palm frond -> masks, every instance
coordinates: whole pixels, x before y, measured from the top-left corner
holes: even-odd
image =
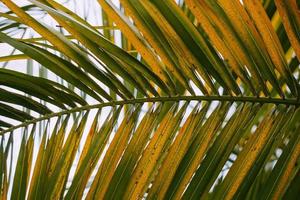
[[[29,0],[30,4],[22,7],[10,0],[1,0],[6,10],[0,13],[0,45],[10,45],[13,51],[0,57],[5,66],[0,69],[0,182],[2,199],[144,199],[288,199],[298,195],[300,144],[300,100],[299,36],[298,32],[299,14],[296,0],[278,1],[240,0],[186,0],[182,2],[170,0],[120,0],[120,6],[109,0],[96,1],[103,24],[93,24],[79,16],[74,10],[53,0]],[[58,30],[47,21],[34,17],[29,13],[34,10],[41,12],[56,24]],[[30,66],[30,74],[20,62],[33,59],[35,64]],[[50,76],[33,73],[34,70],[49,70]],[[26,35],[28,30],[34,32],[34,38]]]

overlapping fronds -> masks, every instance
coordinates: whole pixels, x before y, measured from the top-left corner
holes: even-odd
[[[229,0],[187,0],[178,2],[173,0],[120,0],[120,6],[109,0],[96,0],[103,10],[101,16],[104,23],[93,25],[62,4],[52,0],[27,0],[32,4],[22,7],[11,0],[1,0],[0,42],[15,48],[11,55],[0,56],[0,62],[5,63],[0,70],[0,123],[1,145],[0,149],[1,195],[2,199],[144,199],[291,199],[299,196],[300,120],[300,67],[299,6],[297,0]],[[39,69],[51,71],[53,77],[39,76],[17,69],[23,66],[7,68],[6,63],[21,60],[33,69],[32,60],[40,64]],[[29,13],[33,10],[41,11],[57,24],[58,30]],[[38,35],[28,38],[17,32],[29,29]],[[113,34],[115,29],[120,30],[120,37]],[[18,148],[14,146],[16,139],[21,142]]]

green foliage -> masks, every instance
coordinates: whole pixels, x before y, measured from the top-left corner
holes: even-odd
[[[1,56],[0,81],[0,175],[1,199],[171,199],[292,199],[299,196],[300,121],[300,66],[300,16],[296,0],[242,0],[187,0],[178,2],[173,0],[120,0],[120,8],[110,0],[97,0],[97,12],[101,13],[102,24],[95,26],[64,5],[52,0],[28,0],[31,4],[23,7],[10,0],[1,0],[0,25],[0,45],[10,45],[13,49],[10,55]],[[59,25],[59,30],[43,20],[45,15]],[[20,64],[19,60],[24,61],[24,66],[9,68],[8,64]],[[26,35],[28,30],[37,33],[33,38]],[[32,12],[44,13],[41,18],[33,16]],[[38,70],[40,74],[34,75],[33,70]]]

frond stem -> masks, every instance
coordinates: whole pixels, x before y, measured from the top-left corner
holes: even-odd
[[[261,97],[239,96],[173,96],[171,97],[167,96],[159,97],[141,98],[125,100],[113,101],[96,104],[92,105],[88,105],[74,108],[53,113],[31,120],[26,121],[18,125],[11,127],[0,132],[0,136],[6,133],[11,132],[19,128],[28,126],[28,125],[36,123],[45,120],[55,117],[57,117],[68,114],[95,109],[112,106],[119,106],[129,104],[141,104],[145,103],[166,102],[189,101],[209,101],[232,102],[240,102],[244,103],[248,102],[252,103],[269,104],[274,104],[279,105],[277,104],[300,106],[300,101],[295,98],[291,99],[271,98]]]

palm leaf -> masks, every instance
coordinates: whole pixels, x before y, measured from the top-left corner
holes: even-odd
[[[2,0],[4,11],[0,13],[0,48],[10,46],[13,51],[0,57],[4,64],[0,71],[0,176],[1,199],[144,199],[289,199],[298,196],[300,144],[300,107],[299,29],[300,19],[296,0],[281,1],[277,0],[260,1],[256,0],[188,0],[182,1],[164,0],[121,0],[119,5],[110,0],[97,0],[90,9],[98,9],[96,13],[102,20],[102,24],[93,24],[86,13],[84,19],[69,6],[50,0],[29,0],[30,4],[21,6],[10,0]],[[42,12],[44,17],[33,17],[31,12]],[[23,68],[24,63],[31,59],[35,62]],[[34,31],[34,37],[28,37],[27,31]],[[59,31],[52,25],[49,21],[54,21]],[[81,5],[93,4],[85,0]]]

